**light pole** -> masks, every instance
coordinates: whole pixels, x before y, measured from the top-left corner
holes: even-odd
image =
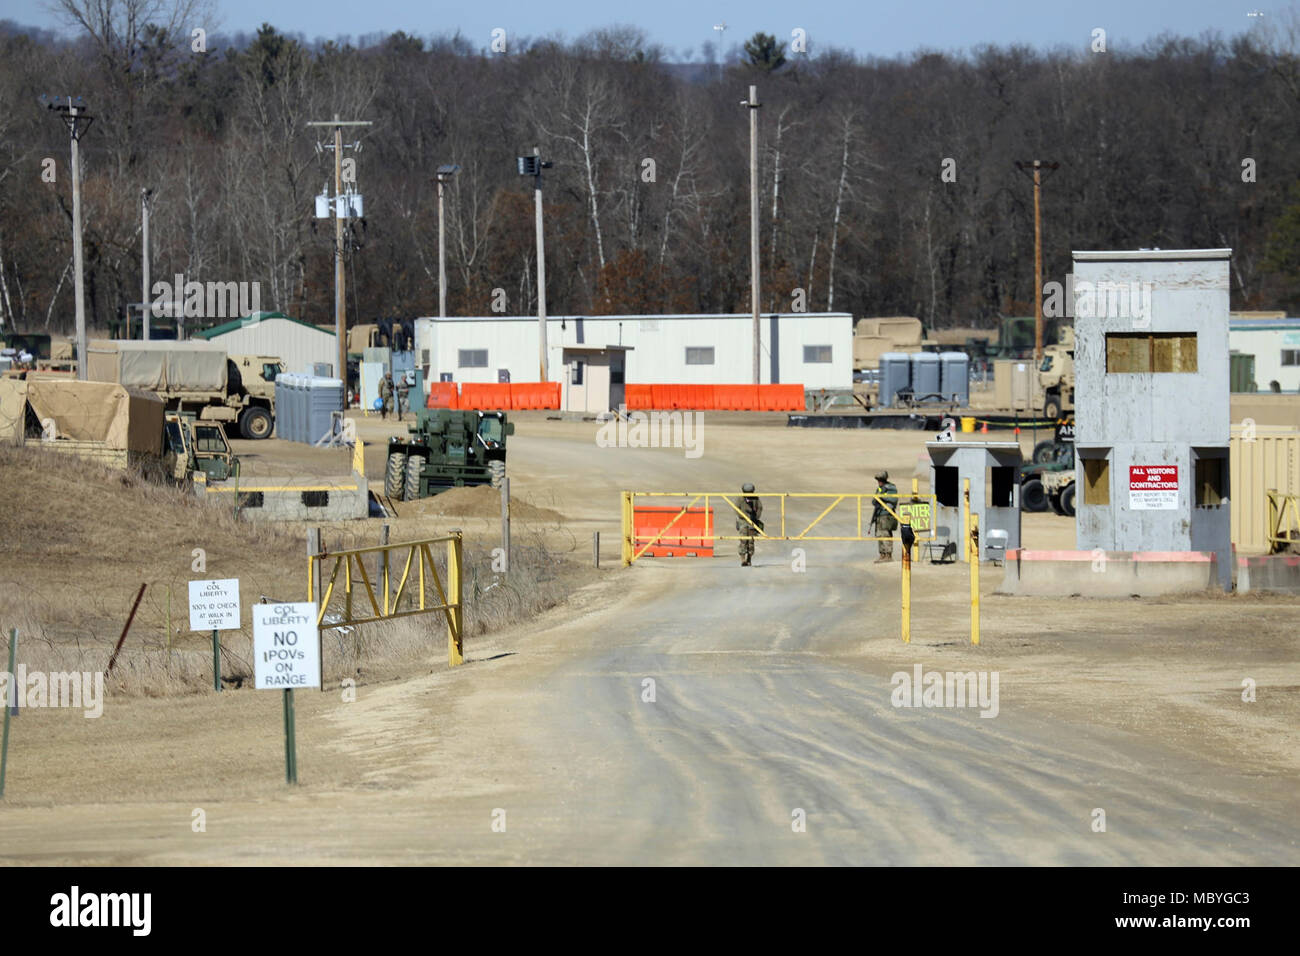
[[[444,195],[445,186],[460,169],[459,165],[442,165],[437,168],[436,173],[438,204],[439,266],[439,317],[446,317],[446,289]]]
[[[758,101],[756,85],[750,85],[748,100],[741,101],[741,105],[750,109],[750,174],[751,266],[751,297],[753,328],[753,384],[760,384],[760,320],[759,316],[760,280],[758,166],[758,110],[761,105]]]
[[[85,108],[74,105],[73,97],[67,96],[67,103],[49,102],[49,108],[59,113],[69,131],[71,142],[71,168],[73,199],[73,243],[75,319],[78,379],[87,380],[87,361],[84,293],[82,226],[80,186],[79,139],[94,121],[92,117],[80,111]],[[83,98],[77,97],[76,102],[81,102]]]
[[[151,285],[150,281],[151,261],[149,239],[149,228],[150,206],[152,195],[152,189],[142,187],[141,192],[142,226],[142,339],[147,342],[150,338],[151,298],[150,291]]]
[[[542,170],[553,166],[552,162],[545,162],[540,159],[540,148],[534,147],[533,156],[517,157],[517,167],[519,175],[530,175],[534,176],[535,221],[537,252],[540,381],[548,381],[547,328],[543,218],[542,217]]]

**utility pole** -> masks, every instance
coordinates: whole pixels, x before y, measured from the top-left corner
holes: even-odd
[[[1035,160],[1027,162],[1016,162],[1017,168],[1024,172],[1032,172],[1034,191],[1035,268],[1034,291],[1035,319],[1035,335],[1034,358],[1035,364],[1042,361],[1043,340],[1042,289],[1043,291],[1040,199],[1043,170],[1053,171],[1059,168],[1059,163]]]
[[[150,290],[151,286],[150,280],[151,260],[149,238],[149,221],[152,190],[145,188],[141,188],[142,226],[142,339],[146,341],[150,340],[150,320],[152,311]]]
[[[67,103],[49,102],[49,108],[59,113],[69,131],[71,142],[71,169],[73,196],[73,242],[75,318],[78,380],[87,380],[87,351],[85,317],[81,205],[80,190],[81,182],[79,158],[79,139],[93,122],[93,118],[81,111],[85,108],[74,104],[73,96],[66,96]],[[83,97],[76,97],[76,102],[81,102]]]
[[[438,205],[439,265],[439,317],[446,317],[446,283],[444,198],[445,185],[461,168],[457,165],[443,165],[438,167],[436,174]]]
[[[337,376],[344,382],[346,393],[347,371],[346,310],[343,231],[345,219],[351,215],[351,207],[343,208],[342,152],[343,148],[342,133],[344,127],[360,127],[372,125],[369,121],[341,121],[337,112],[332,121],[310,121],[305,126],[334,127],[333,149],[335,157],[335,189],[334,202],[335,236],[334,250],[335,260],[335,326],[338,350]]]
[[[530,175],[534,176],[535,223],[537,254],[540,381],[548,381],[547,326],[543,217],[542,182],[542,170],[553,166],[552,162],[545,162],[540,159],[540,147],[534,147],[532,157],[517,157],[517,168],[520,175]]]
[[[750,180],[751,260],[751,300],[753,324],[753,384],[760,384],[760,322],[759,311],[760,289],[760,258],[758,172],[758,110],[761,105],[758,101],[756,85],[750,85],[748,99],[740,102],[750,110]]]

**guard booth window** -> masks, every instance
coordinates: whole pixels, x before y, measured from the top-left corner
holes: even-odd
[[[1091,506],[1109,506],[1110,502],[1109,475],[1109,459],[1103,456],[1082,458],[1084,475],[1083,504]]]
[[[989,468],[988,495],[988,507],[1009,508],[1012,504],[1015,479],[1017,469],[1013,466],[994,466]]]
[[[937,504],[941,506],[956,507],[960,505],[959,488],[959,469],[954,466],[935,466],[935,484],[934,491]]]
[[[1226,479],[1228,460],[1215,454],[1216,450],[1206,449],[1204,452],[1194,449],[1195,461],[1194,484],[1194,504],[1199,507],[1216,507],[1222,504],[1227,496]]]

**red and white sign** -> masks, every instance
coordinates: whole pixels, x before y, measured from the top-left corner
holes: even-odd
[[[1129,492],[1130,500],[1130,510],[1176,510],[1178,505],[1178,465],[1131,465],[1130,470]]]

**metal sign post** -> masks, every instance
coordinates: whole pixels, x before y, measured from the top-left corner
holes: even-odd
[[[0,799],[3,799],[7,764],[7,756],[11,713],[17,709],[18,689],[16,685],[15,662],[17,635],[17,628],[11,628],[10,633],[8,667],[6,685],[6,699],[4,703],[3,741],[0,745]],[[8,697],[12,694],[15,703],[13,707],[9,706]]]
[[[240,626],[239,579],[189,581],[190,627],[193,631],[211,630],[212,642],[214,691],[221,692],[220,630],[225,629],[237,630]]]
[[[285,770],[287,784],[297,784],[296,736],[293,689],[321,687],[321,662],[317,621],[318,608],[315,602],[292,603],[262,604],[255,606],[253,613],[255,689],[282,689],[285,744]]]

